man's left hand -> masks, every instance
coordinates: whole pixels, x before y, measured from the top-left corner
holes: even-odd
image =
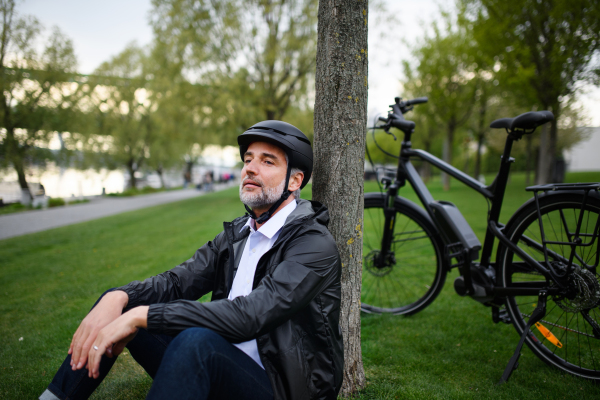
[[[147,324],[148,306],[141,306],[128,311],[99,331],[97,337],[89,351],[87,367],[89,377],[98,378],[100,361],[103,354],[105,354],[109,357],[118,356],[123,350],[129,341],[133,339],[137,333],[138,328],[146,328]]]

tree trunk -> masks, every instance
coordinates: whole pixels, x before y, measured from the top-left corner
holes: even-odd
[[[165,189],[165,183],[163,173],[164,172],[163,168],[161,164],[160,163],[156,169],[156,171],[159,176],[160,181],[162,190],[163,189]]]
[[[526,186],[530,186],[531,182],[530,176],[531,174],[532,156],[533,158],[532,145],[532,135],[527,135],[526,138],[526,158],[525,162],[526,174],[525,182]]]
[[[481,158],[484,139],[485,135],[481,133],[478,137],[476,157],[475,163],[474,174],[474,178],[478,180],[481,173]]]
[[[313,199],[322,202],[328,207],[331,218],[329,229],[336,241],[342,261],[342,291],[340,325],[343,333],[345,354],[344,377],[341,394],[348,397],[365,386],[365,377],[362,362],[360,336],[360,296],[362,268],[362,239],[364,184],[363,178],[367,112],[367,21],[368,1],[346,0],[319,1],[318,22],[318,38],[316,66],[316,94],[314,124],[314,142],[315,164],[313,175]]]
[[[452,158],[454,135],[455,130],[454,126],[448,126],[448,132],[443,144],[443,152],[442,157],[445,162],[452,165]],[[442,171],[442,182],[444,191],[450,190],[450,176]]]
[[[553,157],[550,152],[550,133],[548,128],[548,124],[544,124],[542,128],[540,136],[540,141],[538,161],[537,169],[536,174],[536,185],[545,184],[549,182],[550,178],[551,165]]]
[[[137,166],[134,160],[129,160],[127,164],[128,171],[130,174],[129,187],[133,189],[136,189],[137,181],[136,183],[135,173],[137,170]]]
[[[22,152],[20,151],[18,142],[14,134],[14,130],[11,128],[6,130],[6,142],[8,158],[13,165],[17,174],[19,185],[21,189],[21,203],[27,205],[31,204],[33,198],[26,179],[25,169]]]

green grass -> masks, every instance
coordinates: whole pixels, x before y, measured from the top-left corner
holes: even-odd
[[[222,228],[222,223],[244,213],[235,188],[176,203],[158,206],[71,226],[0,241],[0,399],[36,398],[45,388],[65,356],[72,334],[95,300],[106,289],[159,273],[189,258],[200,245],[214,237]],[[499,399],[528,398],[577,399],[600,398],[600,388],[590,382],[567,375],[545,365],[527,349],[523,350],[520,365],[507,385],[495,386],[519,339],[512,326],[492,323],[490,310],[470,299],[457,296],[451,287],[456,272],[449,275],[443,292],[431,306],[411,317],[362,315],[363,358],[369,386],[359,395],[360,399],[489,398]],[[144,397],[152,382],[128,354],[120,357],[111,374],[94,395],[96,399],[138,399]],[[456,203],[481,238],[488,206],[483,198],[455,181],[450,192],[443,192],[438,181],[434,179],[429,185],[435,198],[448,200]],[[503,212],[503,221],[530,196],[524,190],[524,177],[515,174],[511,182]],[[568,175],[571,180],[598,180],[600,173],[587,177]],[[375,183],[368,182],[366,191],[375,190]],[[310,190],[305,190],[302,197],[310,197]],[[401,194],[411,197],[406,189]]]

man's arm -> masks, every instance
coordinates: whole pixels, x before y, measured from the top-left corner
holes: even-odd
[[[200,326],[213,330],[231,342],[243,342],[257,337],[273,329],[290,318],[305,306],[327,286],[339,280],[340,269],[337,248],[331,236],[315,230],[292,240],[285,252],[284,261],[278,265],[272,273],[264,277],[258,287],[245,297],[238,297],[232,301],[222,300],[205,303],[182,301],[151,305],[148,314],[148,330],[157,333],[176,334],[189,327]]]
[[[105,294],[95,307],[91,310],[81,323],[74,335],[68,352],[71,356],[71,366],[73,370],[80,369],[85,365],[87,360],[89,351],[100,330],[121,316],[123,309],[128,305],[128,297],[126,293],[120,290],[116,290]]]
[[[157,303],[164,303],[181,299],[196,300],[205,294],[213,290],[215,280],[217,257],[219,250],[218,245],[223,239],[221,232],[213,241],[208,242],[196,251],[192,258],[177,266],[161,274],[148,278],[143,281],[134,281],[118,289],[127,293],[129,299],[127,310],[142,305],[147,305]]]
[[[96,339],[100,330],[119,318],[123,312],[133,309],[137,306],[170,301],[178,299],[197,299],[212,289],[214,281],[216,260],[218,249],[215,243],[220,239],[220,234],[211,242],[207,243],[195,252],[194,256],[185,262],[170,270],[141,282],[135,281],[106,294],[88,315],[84,319],[75,333],[68,352],[72,355],[71,365],[74,370],[83,368],[86,364],[92,344]]]

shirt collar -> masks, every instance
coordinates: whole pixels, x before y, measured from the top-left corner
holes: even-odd
[[[295,209],[298,203],[294,200],[280,210],[274,215],[264,224],[257,231],[270,239],[283,227],[287,218]],[[244,229],[247,225],[250,229],[251,233],[255,232],[252,221],[253,221],[252,217],[248,219],[246,223],[240,231]]]

